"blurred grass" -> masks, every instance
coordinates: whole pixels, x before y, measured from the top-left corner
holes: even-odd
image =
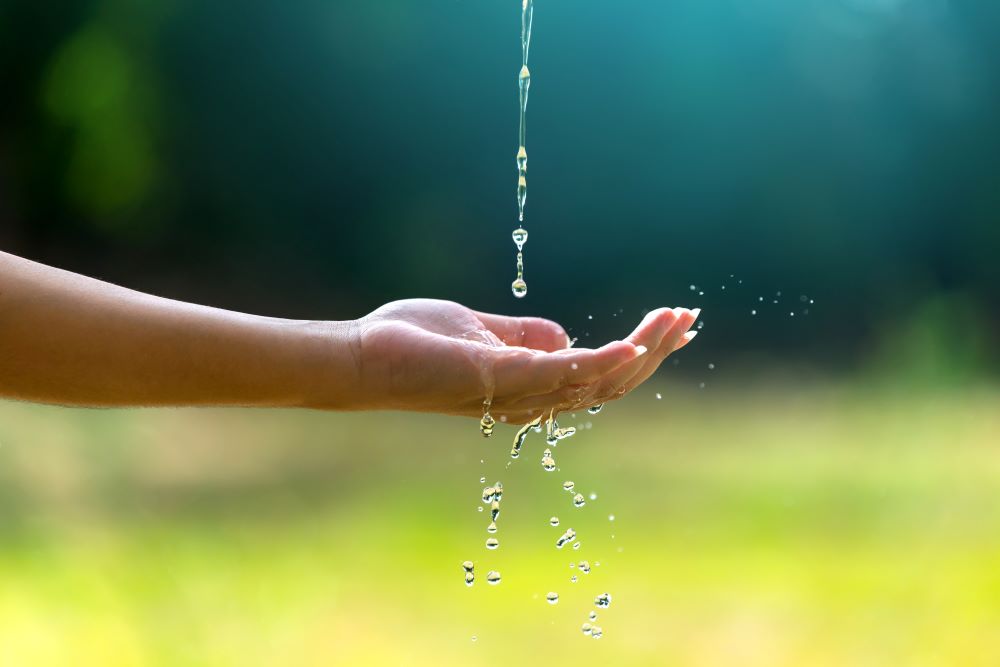
[[[0,403],[0,665],[17,665],[635,664],[704,665],[994,665],[1000,662],[1000,391],[990,387],[894,393],[845,383],[794,390],[711,386],[704,391],[644,391],[594,417],[577,414],[577,424],[594,423],[555,450],[561,471],[547,475],[538,464],[542,440],[530,438],[523,457],[506,470],[510,428],[484,443],[472,422],[424,416],[238,411],[89,411]],[[481,475],[505,485],[497,553],[484,550],[486,515],[477,511]],[[613,594],[612,608],[599,612],[604,639],[588,640],[579,630],[597,592]],[[559,486],[565,478],[599,497],[576,510]],[[553,549],[555,537],[572,525],[583,543],[579,551]],[[569,562],[584,558],[602,564],[573,584]],[[470,590],[463,585],[459,562],[472,558],[480,581]],[[485,572],[495,568],[504,574],[499,587],[485,586]],[[558,606],[543,601],[549,590],[561,593]],[[559,529],[547,525],[553,513],[563,520]]]

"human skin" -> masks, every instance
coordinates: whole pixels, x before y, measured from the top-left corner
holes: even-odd
[[[660,308],[649,313],[628,337],[596,349],[572,348],[564,329],[553,321],[479,313],[454,302],[426,299],[396,300],[357,320],[333,321],[294,320],[257,316],[156,297],[0,252],[0,398],[89,407],[152,406],[224,406],[299,407],[335,410],[406,410],[480,417],[488,394],[493,417],[520,424],[548,412],[586,407],[620,398],[647,379],[667,355],[693,340],[698,310]]]

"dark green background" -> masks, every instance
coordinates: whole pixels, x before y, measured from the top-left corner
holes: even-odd
[[[993,0],[700,0],[537,3],[531,57],[533,80],[528,118],[527,300],[511,298],[517,105],[515,78],[519,65],[519,3],[481,0],[344,2],[4,2],[0,3],[0,240],[3,249],[155,293],[267,314],[320,318],[352,318],[390,299],[414,296],[452,298],[482,309],[549,315],[594,339],[622,335],[644,310],[658,305],[703,306],[708,339],[691,358],[769,362],[779,357],[827,369],[865,367],[944,382],[996,369],[1000,267],[1000,5]],[[749,314],[761,295],[769,299],[756,317]]]

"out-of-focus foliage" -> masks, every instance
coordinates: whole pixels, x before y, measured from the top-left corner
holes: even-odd
[[[545,313],[602,337],[624,333],[608,316],[620,308],[630,314],[664,303],[702,306],[717,331],[714,350],[756,359],[793,358],[834,368],[869,360],[874,349],[890,349],[903,324],[947,301],[972,312],[986,342],[973,368],[995,371],[1000,291],[1000,171],[1000,4],[990,0],[705,1],[537,2],[531,60],[533,77],[528,123],[529,180],[526,302],[511,300],[512,250],[519,2],[190,2],[83,0],[49,3],[8,0],[0,6],[0,241],[7,250],[164,294],[279,315],[349,317],[394,297],[421,295],[460,299],[482,308]],[[750,318],[757,295],[815,296],[805,324],[787,315]],[[721,294],[730,273],[744,281],[741,294]]]

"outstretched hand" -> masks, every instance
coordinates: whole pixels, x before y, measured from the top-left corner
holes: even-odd
[[[620,398],[650,377],[668,355],[690,342],[697,333],[689,330],[698,317],[699,310],[660,308],[649,313],[628,337],[596,349],[572,348],[564,329],[554,322],[540,318],[503,316],[477,312],[453,302],[428,299],[394,301],[356,321],[356,362],[359,374],[359,391],[354,397],[357,409],[386,408],[481,416],[485,397],[492,394],[490,410],[495,418],[522,424],[554,408],[558,411],[585,408]]]

